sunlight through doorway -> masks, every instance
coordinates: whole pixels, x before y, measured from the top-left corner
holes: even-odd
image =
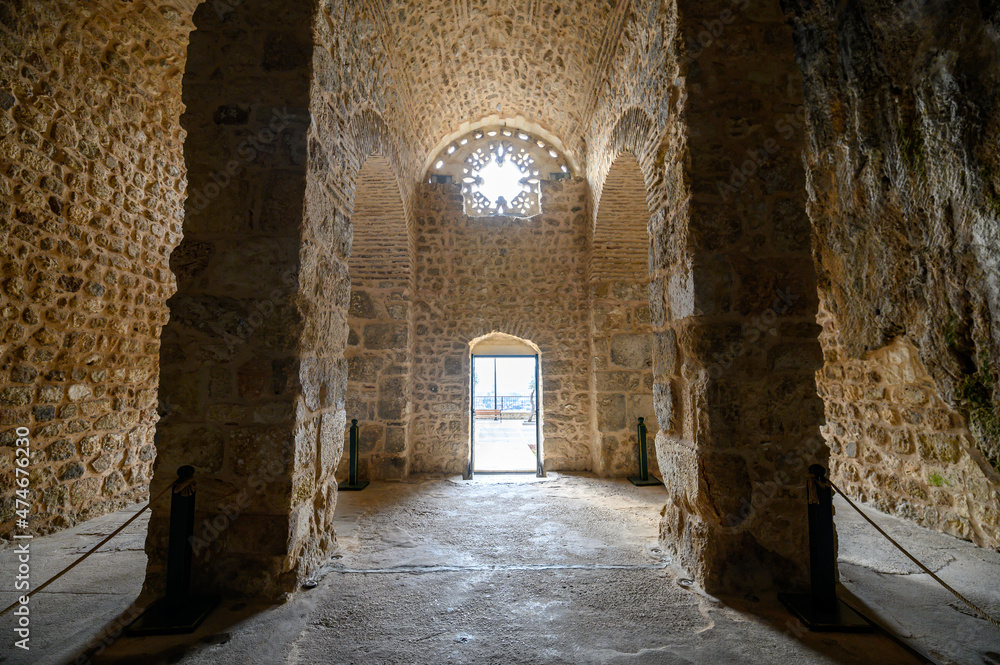
[[[540,477],[545,475],[541,445],[541,383],[539,350],[529,342],[503,333],[494,333],[471,342],[470,411],[470,455],[466,477],[471,478],[474,473],[535,473]]]

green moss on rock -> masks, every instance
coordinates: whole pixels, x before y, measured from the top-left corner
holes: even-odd
[[[957,395],[968,411],[971,430],[984,442],[983,450],[993,467],[1000,472],[1000,411],[994,398],[997,382],[996,373],[990,368],[986,357],[981,354],[979,365],[975,373],[967,375],[961,381]]]

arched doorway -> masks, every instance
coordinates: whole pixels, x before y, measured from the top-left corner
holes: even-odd
[[[465,477],[470,480],[475,473],[521,473],[534,472],[540,477],[545,476],[541,430],[541,374],[539,349],[531,343],[510,335],[494,333],[470,342],[471,363],[470,392],[470,434],[469,459]]]

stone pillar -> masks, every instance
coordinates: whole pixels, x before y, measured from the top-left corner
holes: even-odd
[[[319,428],[339,447],[343,418],[316,418],[324,405],[343,401],[343,389],[311,354],[304,353],[310,328],[299,287],[308,283],[302,260],[312,46],[312,4],[258,1],[238,3],[204,3],[196,13],[183,89],[188,187],[182,242],[169,260],[177,279],[178,291],[169,301],[170,320],[163,330],[157,456],[152,487],[154,495],[174,479],[178,465],[194,464],[198,483],[194,574],[197,587],[273,597],[295,586],[306,533],[299,505],[306,499],[313,514],[313,467]],[[169,500],[168,495],[154,505],[146,547],[149,558],[146,589],[158,593],[164,572]]]
[[[651,287],[652,322],[659,331],[654,344],[655,402],[661,430],[656,447],[669,497],[660,530],[665,543],[674,549],[680,562],[710,591],[778,586],[785,589],[805,583],[808,567],[804,481],[809,463],[826,463],[827,452],[819,435],[824,406],[817,395],[814,374],[821,364],[815,274],[811,254],[809,221],[805,213],[805,180],[801,157],[804,141],[801,84],[794,58],[792,36],[777,1],[727,2],[683,2],[679,7],[679,33],[687,50],[679,69],[687,95],[684,114],[687,143],[685,175],[690,196],[684,218],[653,218],[654,265],[663,265]],[[674,256],[662,259],[669,246]]]

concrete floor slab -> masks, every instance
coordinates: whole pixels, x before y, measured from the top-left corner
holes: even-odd
[[[226,607],[193,637],[125,639],[110,647],[98,663],[266,663],[307,664],[518,663],[631,664],[660,663],[869,663],[873,653],[883,665],[909,664],[917,661],[880,635],[822,636],[803,632],[772,599],[722,602],[681,586],[657,542],[659,512],[664,499],[663,488],[637,488],[624,481],[563,474],[540,482],[458,482],[448,479],[417,479],[401,483],[373,483],[367,491],[341,495],[336,516],[339,551],[316,590],[297,594],[288,604],[263,610]]]
[[[28,652],[13,647],[14,616],[9,613],[0,618],[0,663],[12,665],[59,665],[69,660],[83,649],[108,626],[116,629],[115,620],[122,615],[138,616],[138,612],[130,609],[141,589],[146,567],[144,545],[149,513],[145,513],[120,534],[71,571],[29,600],[31,637]],[[145,504],[141,504],[93,519],[52,535],[32,539],[30,549],[30,578],[34,586],[40,585],[67,566],[134,515]],[[12,578],[17,565],[13,549],[5,549],[0,552],[0,569]],[[12,582],[6,581],[0,588],[0,605],[6,607],[20,595],[12,591]]]
[[[841,582],[886,624],[907,641],[940,662],[976,665],[1000,665],[1000,630],[981,618],[922,571],[860,516],[838,495],[835,502],[838,535]],[[885,531],[948,584],[994,618],[1000,618],[1000,553],[918,526],[861,504],[862,509]]]

